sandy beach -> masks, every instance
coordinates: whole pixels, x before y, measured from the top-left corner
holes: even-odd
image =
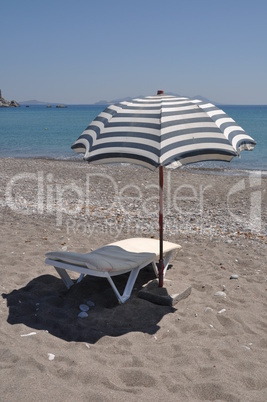
[[[4,159],[0,160],[1,255],[0,354],[0,401],[155,401],[198,401],[265,402],[267,398],[267,257],[267,177],[257,172],[246,176],[213,174],[203,171],[179,169],[165,172],[164,181],[165,239],[183,246],[173,259],[166,276],[174,289],[189,285],[193,287],[190,296],[172,307],[157,305],[138,297],[138,291],[155,276],[151,266],[141,270],[131,297],[125,304],[119,305],[107,280],[87,277],[68,291],[53,267],[45,265],[45,252],[58,250],[88,252],[111,242],[131,237],[158,237],[158,172],[131,166],[90,166],[84,162],[56,161],[41,159]],[[78,318],[80,305],[90,301],[94,303],[85,319]],[[119,289],[125,280],[123,276],[116,279]]]

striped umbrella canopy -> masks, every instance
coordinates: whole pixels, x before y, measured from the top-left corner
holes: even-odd
[[[256,143],[238,124],[223,111],[208,101],[165,95],[163,91],[159,90],[157,95],[125,101],[109,106],[96,117],[72,146],[73,151],[84,154],[84,160],[94,164],[126,162],[141,165],[151,169],[159,168],[160,196],[159,221],[160,243],[159,278],[159,287],[163,286],[163,167],[176,168],[186,164],[211,160],[230,161],[244,150],[253,150]]]

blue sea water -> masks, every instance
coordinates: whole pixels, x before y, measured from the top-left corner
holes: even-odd
[[[18,108],[0,108],[0,157],[42,157],[56,159],[74,159],[80,157],[70,148],[73,143],[90,123],[104,108],[104,106],[86,105],[75,105],[64,108],[56,108],[55,106],[48,108],[44,105],[31,105],[30,107],[22,106]]]
[[[39,157],[57,159],[66,159],[73,160],[83,158],[70,149],[73,143],[90,123],[106,106],[100,105],[70,105],[66,108],[56,108],[55,106],[48,108],[44,105],[31,105],[30,107],[22,106],[18,108],[0,108],[0,157]],[[231,163],[217,162],[205,162],[192,165],[195,168],[220,169],[225,171],[256,170],[267,171],[267,105],[252,106],[222,105],[221,108],[230,116],[250,135],[256,140],[257,144],[252,152],[245,151],[241,153],[241,158],[234,158]]]

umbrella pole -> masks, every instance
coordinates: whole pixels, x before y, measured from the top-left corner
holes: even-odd
[[[159,226],[160,246],[160,254],[158,271],[159,281],[159,287],[163,287],[163,275],[164,269],[163,248],[163,166],[160,166],[159,169]]]

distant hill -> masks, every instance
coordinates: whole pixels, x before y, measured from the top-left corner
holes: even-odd
[[[145,96],[143,95],[138,95],[140,96],[129,97],[114,99],[110,101],[104,100],[99,101],[94,104],[98,105],[105,105],[114,104],[125,101],[129,101],[134,98],[141,98]],[[188,97],[192,99],[197,99],[201,100],[205,102],[210,102],[216,105],[219,103],[210,100],[200,95],[196,95],[192,97],[190,97],[186,95],[182,95],[170,92],[165,92],[165,95],[169,95],[179,97]]]
[[[133,99],[132,97],[125,97],[123,98],[116,99],[109,101],[112,103],[117,103],[125,101],[129,101]],[[140,96],[136,96],[133,98],[141,98],[145,96],[142,95],[138,95]]]
[[[51,105],[55,105],[58,103],[48,102],[44,102],[36,100],[29,100],[27,101],[23,101],[19,102],[21,106],[22,105],[46,105],[50,104]]]
[[[139,95],[139,96],[119,98],[110,100],[101,100],[94,103],[94,105],[107,105],[114,104],[125,101],[129,101],[134,98],[141,98],[145,96],[143,95]],[[50,102],[46,102],[35,100],[28,100],[26,101],[22,101],[18,103],[21,105],[48,105],[55,106],[59,104],[60,103]],[[195,99],[199,99],[204,101],[205,102],[211,102],[215,105],[219,103],[210,100],[200,95],[197,95],[190,98]],[[165,94],[179,97],[183,96],[188,97],[187,95],[182,95],[170,92],[166,92]]]
[[[180,97],[187,97],[191,99],[196,99],[201,100],[205,102],[210,102],[216,105],[217,103],[200,95],[195,95],[191,97],[187,95],[183,95],[172,93],[166,93],[166,94],[175,96]]]
[[[134,99],[131,97],[123,97],[125,98],[121,98],[110,100],[111,101],[103,100],[99,101],[93,104],[98,105],[105,105],[114,104],[125,101],[131,101],[129,100]],[[144,96],[135,96],[134,98],[143,97]]]
[[[106,105],[110,104],[110,102],[106,100],[101,100],[99,101],[94,103],[94,105]]]
[[[215,105],[218,103],[216,102],[215,102],[200,95],[195,95],[197,96],[193,96],[192,99],[196,99],[201,100],[205,102],[210,102],[214,104]]]

